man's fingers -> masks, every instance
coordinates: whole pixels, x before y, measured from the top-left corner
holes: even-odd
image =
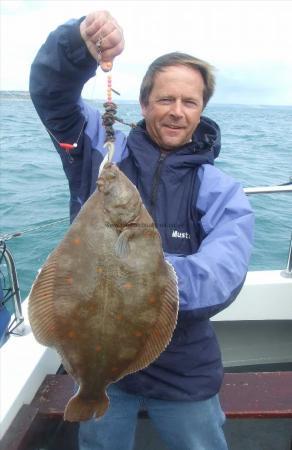
[[[84,40],[91,55],[100,63],[102,70],[107,71],[111,70],[113,59],[123,51],[124,45],[124,40],[122,28],[118,24],[114,18],[106,11],[98,11],[88,15],[80,25],[80,31],[82,39]]]
[[[116,46],[123,42],[123,36],[122,36],[120,31],[115,28],[112,28],[111,31],[106,33],[101,31],[95,35],[94,36],[91,40],[94,43],[98,44],[100,47],[101,52],[103,52],[109,49],[110,49],[114,50]],[[113,55],[116,56],[116,54]]]
[[[113,38],[116,37],[116,41],[120,39],[120,33],[116,28],[113,23],[106,23],[105,25],[99,28],[96,32],[96,33],[92,34],[89,38],[93,43],[98,43],[101,39],[102,43],[102,46],[108,48],[109,45],[112,40],[113,42]],[[115,35],[116,36],[111,36],[113,32],[115,32],[116,31]]]
[[[86,25],[86,33],[88,37],[92,39],[94,36],[95,35],[99,32],[106,22],[104,21],[98,20],[96,20],[89,26]]]
[[[122,52],[124,48],[124,40],[120,41],[114,45],[109,41],[107,49],[103,44],[101,47],[101,60],[104,61],[110,61],[117,56],[122,53]]]
[[[119,42],[115,47],[105,51],[101,53],[100,58],[99,56],[99,61],[101,69],[105,72],[109,71],[112,69],[113,63],[114,58],[119,55],[123,51],[124,47],[124,43],[123,42]]]
[[[106,23],[110,23],[113,19],[110,14],[106,11],[99,11],[88,15],[85,19],[86,33],[88,37],[91,37],[99,31]]]

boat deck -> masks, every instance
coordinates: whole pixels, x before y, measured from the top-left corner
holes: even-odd
[[[292,419],[268,420],[251,420],[227,419],[224,430],[228,445],[230,450],[291,450],[292,424]],[[169,450],[162,441],[149,419],[143,418],[138,421],[134,450]],[[66,423],[56,431],[52,430],[48,430],[48,442],[50,442],[49,450],[78,450],[78,443],[77,439],[78,431],[78,425]]]
[[[292,419],[270,420],[257,419],[257,420],[248,419],[244,420],[238,419],[227,419],[224,430],[228,445],[230,450],[291,450],[292,428]],[[169,450],[161,440],[149,419],[140,419],[137,428],[135,445],[134,450]],[[66,450],[59,448],[55,448],[51,450]]]

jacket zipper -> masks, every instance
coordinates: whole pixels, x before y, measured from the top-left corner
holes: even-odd
[[[156,221],[155,213],[155,209],[156,205],[158,188],[160,180],[161,171],[162,169],[162,165],[167,155],[168,154],[162,153],[161,152],[158,162],[154,175],[152,186],[150,201],[152,217],[153,217],[154,221]]]

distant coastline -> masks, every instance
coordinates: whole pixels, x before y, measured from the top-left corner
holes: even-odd
[[[0,99],[6,99],[10,98],[17,99],[30,99],[30,93],[27,91],[9,90],[0,90]]]
[[[30,95],[29,91],[11,90],[0,90],[0,99],[7,99],[22,100],[29,99],[30,101]],[[118,101],[119,103],[134,104],[138,104],[138,101],[132,100],[123,100],[119,99]],[[100,103],[104,103],[104,99],[92,99],[84,97],[83,98],[88,101],[92,101]]]
[[[291,109],[292,105],[271,104],[253,103],[249,104],[243,103],[232,103],[216,102],[218,101],[213,102],[213,98],[208,106],[213,106],[218,107],[223,106],[238,107],[265,108],[270,107],[274,108],[275,107],[287,108]],[[13,90],[0,90],[0,100],[4,99],[25,100],[26,99],[30,100],[30,95],[29,91]],[[122,104],[128,104],[139,105],[139,102],[137,100],[129,99],[117,99],[117,103]],[[105,99],[95,99],[83,97],[84,100],[91,102],[103,103]]]

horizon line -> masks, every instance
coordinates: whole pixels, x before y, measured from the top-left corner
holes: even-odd
[[[292,107],[292,104],[288,104],[266,103],[251,103],[229,102],[212,102],[212,98],[207,106],[209,105],[219,106],[223,105],[238,106],[264,106],[266,107],[271,106],[288,107]],[[30,94],[28,90],[8,89],[0,89],[0,96],[4,93],[9,93],[13,97],[13,93],[22,95],[24,94],[28,97],[30,97]],[[134,103],[139,105],[139,101],[134,99],[118,99],[117,103]],[[104,102],[104,99],[99,98],[95,98],[83,97],[84,100],[91,101],[100,102],[100,103]]]

